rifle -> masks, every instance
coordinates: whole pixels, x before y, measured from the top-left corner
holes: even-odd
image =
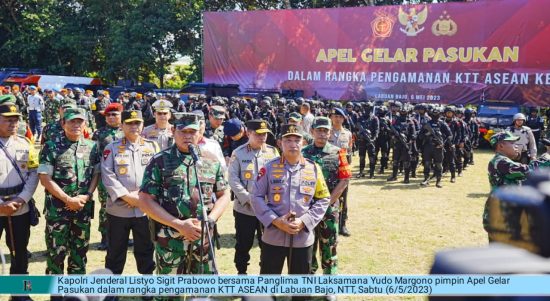
[[[409,151],[410,153],[410,148],[408,143],[398,130],[396,129],[394,125],[390,124],[389,123],[389,128],[391,133],[395,136],[399,143],[400,143],[404,146],[408,153]]]
[[[426,128],[428,132],[432,137],[432,141],[434,141],[437,146],[439,146],[443,147],[445,143],[444,139],[443,138],[439,133],[436,134],[434,130],[429,123],[430,122],[428,122],[423,125],[423,128]]]
[[[359,136],[367,141],[367,145],[372,145],[374,148],[374,143],[371,136],[370,135],[370,131],[366,129],[358,122],[356,125],[359,131],[358,132]]]

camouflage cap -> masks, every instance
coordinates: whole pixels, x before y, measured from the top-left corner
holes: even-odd
[[[300,113],[296,112],[291,112],[293,113],[290,113],[288,118],[291,119],[292,119],[298,122],[302,121],[302,115]]]
[[[214,118],[219,119],[224,119],[225,117],[225,108],[221,106],[214,106],[210,107],[210,112],[209,112]]]
[[[138,121],[143,122],[142,112],[138,110],[130,110],[126,111],[123,111],[122,114],[121,118],[123,122],[123,123],[127,123],[135,121]]]
[[[330,121],[330,119],[326,117],[320,116],[321,117],[317,117],[313,120],[312,127],[313,129],[320,128],[332,129],[331,119]]]
[[[285,124],[281,126],[281,137],[291,136],[292,135],[302,137],[304,136],[300,133],[298,126],[290,124]]]
[[[179,113],[174,115],[174,126],[175,126],[177,130],[181,130],[190,129],[199,130],[200,128],[200,123],[199,116],[195,114],[187,113]]]
[[[19,111],[18,106],[13,103],[9,102],[5,102],[5,103],[0,104],[0,115],[3,116],[7,117],[16,116],[21,116],[21,114]]]
[[[0,104],[6,103],[7,102],[11,103],[15,103],[16,99],[14,95],[10,94],[6,94],[8,95],[0,95]]]
[[[515,137],[512,133],[508,131],[504,131],[504,132],[497,133],[493,135],[490,139],[490,143],[492,147],[495,147],[499,142],[504,141],[516,141],[520,139],[520,137],[516,136]]]
[[[63,119],[66,121],[79,118],[80,119],[86,120],[86,113],[84,109],[78,108],[69,108],[67,109],[66,109],[63,115]]]

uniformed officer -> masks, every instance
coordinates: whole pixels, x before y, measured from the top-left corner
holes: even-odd
[[[224,135],[223,130],[223,123],[226,116],[226,112],[224,107],[220,106],[211,106],[208,115],[208,121],[206,125],[206,129],[204,135],[205,137],[213,139],[217,141],[220,145],[220,147],[223,147],[223,139]]]
[[[28,265],[27,248],[30,234],[29,207],[28,202],[34,202],[32,198],[38,183],[38,177],[36,171],[38,164],[38,155],[35,151],[34,145],[25,137],[17,135],[18,122],[21,115],[15,103],[5,103],[0,105],[0,223],[0,238],[5,230],[6,236],[6,243],[11,255],[10,274],[28,274]],[[26,296],[13,296],[10,300],[31,300]]]
[[[266,163],[264,167],[260,169],[252,194],[252,207],[258,219],[264,226],[264,232],[262,236],[261,261],[260,274],[281,274],[285,260],[287,258],[289,274],[309,274],[311,270],[312,250],[315,237],[314,232],[316,226],[322,219],[328,207],[330,194],[326,185],[321,168],[312,161],[303,157],[301,151],[303,138],[295,125],[284,124],[281,128],[281,136],[282,156]]]
[[[518,113],[513,116],[513,125],[505,129],[510,132],[514,135],[519,137],[519,140],[515,143],[518,147],[521,153],[519,160],[521,163],[526,164],[532,160],[536,159],[537,153],[537,147],[535,138],[533,134],[532,129],[524,125],[526,120],[525,115],[521,113]]]
[[[125,265],[130,229],[134,240],[134,255],[136,260],[138,272],[142,274],[152,274],[154,269],[153,248],[149,230],[149,220],[141,210],[137,207],[139,187],[142,181],[144,171],[151,158],[159,151],[157,143],[153,140],[145,139],[140,136],[143,126],[142,111],[131,110],[122,112],[122,128],[124,135],[122,139],[109,144],[102,153],[101,166],[101,178],[109,196],[106,207],[108,230],[107,234],[109,243],[104,267],[109,269],[115,274],[121,274]]]
[[[97,152],[100,156],[108,144],[118,140],[124,136],[121,130],[121,115],[123,108],[120,103],[110,103],[105,109],[102,115],[105,116],[106,124],[105,126],[95,131],[92,138],[97,144]],[[107,200],[108,200],[108,194],[106,188],[101,179],[100,179],[98,187],[98,194],[100,206],[99,215],[99,221],[98,230],[101,234],[101,240],[98,249],[101,250],[106,250],[109,244],[107,232],[107,221],[105,213]],[[98,156],[98,162],[100,161]]]
[[[303,140],[304,146],[309,144],[313,142],[313,139],[310,133],[306,131],[304,127],[303,128],[303,123],[304,121],[301,114],[297,112],[291,112],[288,117],[288,124],[293,124],[297,126],[304,139]],[[311,129],[311,125],[312,119],[309,125],[309,129]]]
[[[235,197],[234,200],[233,214],[235,219],[236,240],[234,262],[236,266],[238,274],[246,274],[250,258],[249,252],[252,247],[254,240],[256,234],[261,248],[261,235],[262,231],[261,226],[252,209],[251,200],[251,192],[256,178],[260,169],[264,166],[267,161],[279,156],[278,151],[272,146],[266,144],[267,136],[271,132],[266,121],[260,120],[251,120],[246,123],[249,142],[234,150],[229,163],[229,184]]]
[[[346,115],[344,111],[340,108],[335,108],[330,112],[330,117],[332,124],[332,129],[330,133],[329,142],[330,143],[347,151],[347,158],[350,165],[351,163],[351,153],[353,144],[352,137],[352,133],[347,129],[342,126],[346,120]],[[344,236],[350,236],[349,230],[347,229],[346,224],[348,215],[347,213],[348,209],[347,200],[348,189],[346,188],[341,197],[340,208],[341,208],[340,213],[339,225],[340,229],[340,234]]]
[[[535,160],[533,160],[528,164],[524,164],[514,161],[520,154],[521,150],[516,143],[520,138],[507,131],[503,131],[494,135],[490,138],[490,143],[495,151],[495,155],[489,162],[488,167],[489,183],[491,187],[491,193],[500,187],[510,185],[520,185],[527,177],[531,173],[540,168],[548,168],[550,165],[550,145],[548,145],[550,141],[546,140],[546,148],[547,152]],[[489,232],[489,198],[485,204],[483,216],[483,222],[484,228],[489,234],[489,241],[493,241],[495,233]]]
[[[143,129],[142,136],[148,139],[156,141],[160,148],[160,150],[166,149],[173,144],[172,130],[172,126],[169,122],[171,116],[171,112],[172,104],[168,101],[164,99],[155,101],[152,106],[154,110],[155,124],[150,125]]]
[[[316,258],[317,248],[319,250],[321,265],[324,274],[332,275],[337,273],[337,245],[339,210],[339,198],[348,185],[351,177],[351,169],[347,161],[347,150],[328,143],[328,137],[330,136],[331,122],[329,118],[325,117],[316,117],[312,125],[313,143],[305,147],[302,151],[304,157],[310,159],[320,166],[327,184],[330,194],[330,204],[323,218],[319,224],[315,229],[315,242],[313,248],[313,257],[311,273],[314,275],[319,266]]]
[[[73,109],[77,107],[75,102],[67,102],[61,106],[58,113],[60,117],[55,122],[49,123],[44,127],[41,139],[41,144],[43,144],[47,141],[51,140],[52,141],[61,141],[64,135],[63,122],[63,115],[65,110],[71,108]]]
[[[202,272],[207,274],[211,272],[209,261],[209,243],[205,240],[202,248],[200,243],[201,229],[202,207],[199,198],[197,180],[190,151],[190,144],[195,145],[199,142],[200,135],[199,130],[200,126],[198,116],[193,114],[183,114],[180,119],[175,120],[174,129],[174,138],[175,144],[155,155],[146,168],[140,192],[139,207],[151,218],[157,221],[155,229],[155,246],[157,270],[159,274],[196,274]],[[229,191],[220,162],[199,155],[201,162],[197,167],[200,184],[206,206],[211,206],[211,211],[206,220],[211,224],[218,220],[229,202]],[[215,195],[217,200],[214,205],[206,203]]]
[[[67,270],[69,274],[85,274],[90,233],[90,222],[93,212],[93,205],[92,196],[99,180],[99,165],[96,144],[90,140],[84,139],[82,134],[86,119],[85,111],[81,109],[67,109],[64,114],[64,120],[63,127],[66,134],[60,142],[47,141],[40,154],[40,164],[38,170],[40,181],[46,190],[45,203],[47,261],[46,274],[64,274],[64,259],[68,254],[68,265]]]

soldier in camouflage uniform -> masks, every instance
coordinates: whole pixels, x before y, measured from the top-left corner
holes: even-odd
[[[209,242],[205,241],[202,248],[200,241],[202,208],[199,198],[197,181],[189,148],[190,144],[196,145],[200,137],[199,130],[200,126],[198,116],[193,114],[185,114],[175,121],[174,139],[175,144],[159,153],[152,158],[145,171],[140,191],[139,208],[155,221],[155,246],[157,270],[158,274],[186,274],[211,273],[211,268],[209,260]],[[227,183],[220,163],[200,155],[202,163],[197,167],[205,205],[212,209],[207,219],[213,230],[213,226],[229,203],[229,192]],[[213,204],[209,202],[215,194],[217,201]],[[203,255],[201,259],[201,248]]]
[[[329,134],[332,127],[330,119],[323,117],[316,117],[313,122],[312,127],[312,131],[314,142],[306,147],[302,150],[304,157],[309,159],[318,164],[321,168],[331,196],[330,204],[322,220],[315,228],[315,242],[313,248],[312,268],[310,273],[314,274],[318,268],[317,256],[316,255],[318,246],[320,250],[321,264],[323,274],[330,275],[337,274],[337,245],[339,210],[339,198],[347,186],[351,177],[351,170],[347,160],[347,150],[328,143]]]
[[[44,90],[45,94],[44,101],[45,102],[44,121],[47,125],[48,124],[55,122],[60,119],[59,110],[62,104],[61,100],[56,97],[52,89],[46,89]]]
[[[120,128],[121,124],[121,113],[123,109],[122,105],[118,103],[113,103],[108,105],[104,112],[107,125],[97,130],[93,135],[92,140],[96,141],[98,150],[98,154],[102,154],[108,144],[118,140],[123,136],[123,134]],[[100,206],[99,215],[99,221],[98,230],[101,234],[101,241],[98,247],[99,250],[106,250],[108,246],[107,233],[107,221],[105,213],[106,205],[109,195],[100,178],[98,189],[98,194]]]
[[[207,138],[210,138],[215,140],[219,143],[221,148],[223,148],[223,142],[224,138],[223,125],[222,125],[225,120],[226,115],[225,114],[225,108],[218,106],[212,106],[208,114],[208,120],[206,124],[206,129],[203,135]]]
[[[65,110],[70,109],[77,109],[76,103],[67,102],[60,107],[58,112],[59,118],[54,122],[48,123],[43,129],[41,140],[41,144],[43,144],[47,141],[53,141],[57,143],[63,140],[64,132],[62,121],[63,115]]]
[[[82,133],[86,116],[83,109],[67,109],[64,114],[64,120],[63,127],[66,134],[59,143],[52,141],[47,141],[40,153],[40,164],[38,170],[39,178],[46,191],[45,198],[46,239],[47,253],[47,265],[46,274],[64,274],[64,258],[68,255],[67,274],[85,274],[90,233],[90,221],[93,215],[94,208],[92,198],[93,192],[96,188],[99,176],[98,155],[95,143],[82,137]]]
[[[517,145],[513,144],[520,138],[507,131],[492,135],[490,142],[491,146],[495,148],[495,155],[491,160],[488,165],[489,180],[492,192],[498,187],[510,185],[520,185],[522,181],[526,179],[526,176],[538,168],[550,166],[550,154],[547,152],[541,156],[538,160],[533,160],[528,164],[524,164],[514,161],[521,155]],[[483,224],[485,229],[488,230],[489,222],[488,200],[485,205],[485,209],[483,215]],[[550,141],[546,140],[547,149],[549,149]],[[488,240],[493,240],[490,236]]]

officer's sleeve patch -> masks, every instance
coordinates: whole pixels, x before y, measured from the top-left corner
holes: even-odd
[[[106,160],[109,155],[111,152],[111,150],[107,149],[106,148],[103,152],[103,160]]]
[[[339,163],[338,174],[337,178],[340,179],[348,179],[352,177],[351,169],[347,160],[347,153],[346,149],[341,149],[339,152]]]
[[[330,193],[327,186],[321,168],[316,163],[315,165],[317,172],[317,178],[315,187],[315,191],[314,198],[319,199],[325,198],[329,198],[330,197]]]

